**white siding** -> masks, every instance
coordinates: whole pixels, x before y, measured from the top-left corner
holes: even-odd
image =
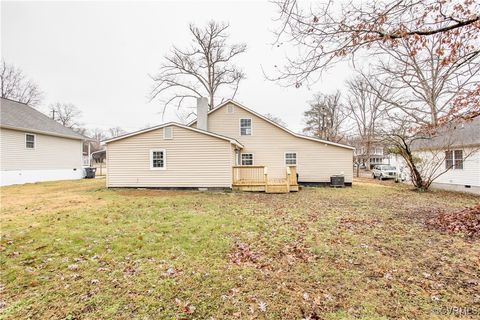
[[[82,160],[82,141],[78,140],[58,137],[35,133],[35,149],[30,149],[26,148],[25,141],[25,135],[27,132],[1,128],[0,131],[0,165],[1,170],[0,185],[6,185],[45,181],[71,179],[79,179],[83,177]]]
[[[353,176],[353,150],[297,137],[281,129],[245,110],[232,104],[228,104],[208,115],[208,131],[234,138],[245,146],[241,153],[254,153],[254,165],[263,165],[268,167],[269,177],[274,178],[284,177],[286,168],[285,161],[285,152],[297,152],[297,169],[300,182],[329,182],[332,175],[344,173],[346,182],[352,182]],[[252,118],[252,136],[240,136],[240,118]],[[233,105],[234,113],[227,113],[227,105]]]
[[[71,139],[52,136],[35,133],[35,149],[27,149],[25,145],[25,136],[26,132],[0,128],[0,136],[1,170],[39,170],[62,169],[82,169],[82,141]]]
[[[448,171],[436,179],[434,183],[441,184],[468,185],[480,187],[480,151],[475,149],[468,148],[463,151],[464,156],[467,156],[463,164],[463,169],[453,169]],[[440,169],[442,171],[445,167],[444,162]]]
[[[480,194],[480,147],[474,148],[464,148],[464,156],[467,156],[463,164],[463,169],[452,169],[444,173],[440,176],[436,178],[432,184],[432,188],[436,188],[457,191]],[[432,166],[438,165],[437,173],[439,173],[445,169],[444,152],[443,150],[433,150],[428,152],[416,152],[415,155],[421,158],[426,159],[425,162]],[[411,180],[409,172],[404,160],[400,157],[398,159],[398,164],[399,168],[403,167],[406,175],[407,181]],[[435,157],[437,160],[431,160]]]
[[[171,126],[173,130],[173,139],[163,139],[163,128],[147,132],[123,139],[107,143],[107,187],[231,187],[233,150],[230,142],[225,140],[176,126]],[[150,149],[166,149],[166,170],[150,170]]]

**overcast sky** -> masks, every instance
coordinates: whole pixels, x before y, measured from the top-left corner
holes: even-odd
[[[106,128],[118,126],[130,131],[172,120],[178,120],[174,110],[170,110],[162,119],[160,101],[149,102],[148,97],[152,84],[148,74],[155,73],[162,61],[162,57],[174,45],[184,47],[191,43],[187,25],[191,22],[202,25],[211,19],[230,23],[231,42],[246,42],[249,51],[236,60],[236,64],[244,69],[248,77],[240,86],[236,100],[262,114],[271,113],[283,119],[293,131],[300,131],[303,126],[302,115],[307,106],[306,102],[317,91],[329,93],[342,88],[349,74],[348,65],[342,65],[330,70],[313,88],[284,88],[265,79],[261,67],[271,71],[273,65],[283,63],[286,49],[273,47],[274,36],[272,32],[276,25],[273,20],[277,15],[275,6],[267,1],[163,2],[1,2],[1,42],[2,58],[20,68],[39,85],[44,94],[44,100],[40,108],[43,112],[51,102],[68,102],[74,104],[83,111],[83,121],[88,128]]]

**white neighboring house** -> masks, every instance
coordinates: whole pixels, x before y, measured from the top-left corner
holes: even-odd
[[[370,148],[370,151],[367,158],[366,147],[361,147],[354,150],[354,156],[360,163],[360,168],[366,168],[370,170],[376,165],[384,164],[388,165],[397,166],[396,156],[389,154],[385,153],[385,149],[381,144],[376,144]],[[367,167],[369,163],[369,169]]]
[[[85,162],[83,155],[83,143],[86,139],[85,137],[51,119],[42,113],[25,104],[2,98],[0,106],[0,165],[1,171],[0,186],[56,180],[79,179],[83,178],[84,174],[83,166]]]
[[[433,164],[437,164],[436,173],[443,173],[434,180],[431,186],[433,188],[480,194],[480,116],[478,116],[470,121],[450,128],[443,133],[439,133],[435,138],[424,141],[412,148],[416,155],[428,161]]]

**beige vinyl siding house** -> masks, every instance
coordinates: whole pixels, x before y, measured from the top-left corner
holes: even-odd
[[[4,186],[8,185],[57,180],[80,179],[84,177],[83,166],[83,145],[84,137],[78,134],[71,129],[65,127],[38,111],[25,104],[2,98],[1,103],[0,142],[0,185]]]
[[[237,157],[237,164],[241,166],[242,154],[253,154],[253,165],[260,165],[268,167],[268,175],[273,178],[285,176],[286,158],[286,153],[295,153],[298,178],[299,183],[328,183],[332,175],[344,175],[346,183],[352,183],[353,175],[353,148],[342,145],[295,134],[274,124],[262,116],[233,101],[228,101],[208,113],[208,131],[234,138],[245,146]],[[251,127],[251,134],[241,134],[241,119],[250,119]],[[197,126],[194,121],[191,126]]]
[[[198,98],[197,103],[197,121],[187,126],[173,122],[135,132],[104,141],[107,153],[107,187],[199,188],[231,188],[248,191],[263,191],[273,193],[299,191],[298,183],[328,184],[332,175],[343,175],[347,185],[352,184],[353,168],[353,148],[348,146],[299,135],[275,124],[266,118],[230,100],[209,112],[206,98]]]
[[[232,167],[235,156],[235,150],[239,144],[229,139],[174,123],[170,123],[158,127],[152,128],[130,135],[107,141],[107,187],[148,187],[199,188],[203,187],[214,188],[230,188],[232,184]],[[163,152],[163,163],[157,168],[152,167],[152,153],[156,151]],[[168,130],[168,135],[165,135],[165,130]]]

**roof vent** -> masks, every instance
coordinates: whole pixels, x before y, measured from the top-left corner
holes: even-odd
[[[165,127],[163,131],[165,141],[166,140],[174,139],[173,138],[173,129],[170,125],[169,127]]]

